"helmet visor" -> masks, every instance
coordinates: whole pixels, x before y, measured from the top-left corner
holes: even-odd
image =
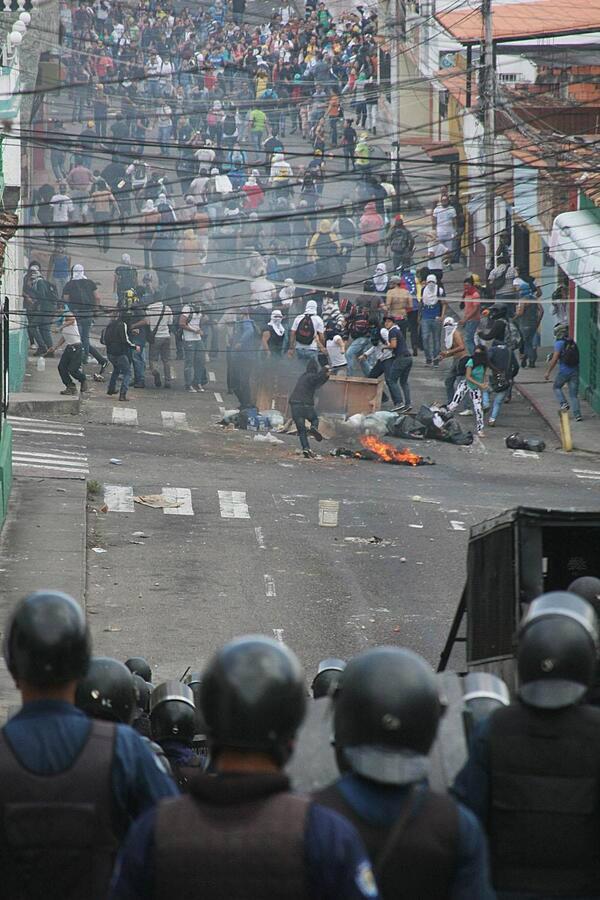
[[[379,783],[398,785],[411,784],[422,780],[429,775],[429,757],[406,750],[393,750],[380,746],[366,745],[343,747],[343,754],[354,772]]]
[[[521,685],[518,690],[518,694],[522,701],[528,705],[542,709],[558,709],[573,705],[580,701],[588,690],[587,686],[563,679],[545,680],[540,679]]]

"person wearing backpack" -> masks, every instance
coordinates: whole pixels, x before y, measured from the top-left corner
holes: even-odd
[[[557,324],[554,329],[555,344],[553,354],[549,362],[544,378],[547,382],[558,363],[558,372],[552,385],[561,410],[567,410],[571,407],[575,421],[582,421],[578,394],[579,386],[579,351],[576,342],[569,337],[568,326],[564,324]],[[566,399],[563,390],[565,384],[568,388],[570,404]]]
[[[386,237],[386,243],[392,253],[394,269],[406,268],[410,267],[415,244],[415,240],[411,232],[405,225],[401,215],[396,215]]]
[[[122,306],[126,291],[131,290],[136,290],[138,283],[138,272],[137,267],[132,264],[131,257],[128,253],[123,253],[121,259],[121,263],[115,268],[113,289],[117,299],[118,305]]]
[[[299,360],[316,360],[319,352],[326,353],[326,347],[324,341],[324,324],[322,319],[317,313],[317,303],[313,300],[309,300],[306,305],[304,314],[298,315],[293,322],[290,334],[290,344],[288,352],[289,357],[296,355]]]
[[[374,314],[369,306],[364,304],[351,305],[345,313],[348,325],[348,332],[352,342],[346,353],[348,369],[347,374],[351,376],[369,376],[369,366],[363,358],[366,352],[371,345],[371,330],[373,323],[372,319]]]
[[[119,394],[119,400],[123,402],[127,401],[127,392],[130,382],[132,367],[132,354],[135,349],[135,345],[130,338],[127,325],[128,316],[126,311],[115,310],[111,320],[104,330],[101,339],[106,348],[107,354],[113,368],[107,389],[107,395],[111,396],[117,394],[117,384],[119,377],[122,379]]]

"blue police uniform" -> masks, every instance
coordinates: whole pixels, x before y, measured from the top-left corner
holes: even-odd
[[[345,819],[331,810],[317,804],[311,804],[307,815],[304,844],[308,891],[311,900],[363,900],[367,898],[380,898],[366,852],[356,831]],[[136,900],[153,897],[155,888],[154,843],[156,810],[150,810],[139,819],[131,829],[119,855],[115,869],[110,896],[111,900]]]
[[[71,767],[83,748],[89,736],[92,722],[84,713],[68,702],[48,700],[28,702],[3,728],[3,735],[22,766],[34,774],[51,775],[63,772]],[[180,792],[162,764],[142,738],[127,725],[117,725],[112,767],[113,819],[118,839],[122,839],[132,821],[163,798],[176,795]]]

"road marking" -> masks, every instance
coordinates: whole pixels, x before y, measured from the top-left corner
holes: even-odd
[[[261,550],[265,550],[266,548],[263,532],[261,527],[257,526],[254,530],[255,530],[255,534],[258,545]]]
[[[138,417],[137,410],[133,408],[128,408],[114,407],[112,413],[112,423],[120,425],[138,425]]]
[[[129,486],[110,485],[104,484],[104,503],[107,507],[109,512],[117,512],[130,513],[134,512],[133,488]]]
[[[84,475],[89,474],[89,468],[76,468],[61,466],[56,466],[49,464],[38,464],[26,461],[18,461],[14,460],[12,464],[14,468],[23,468],[38,469],[54,471],[58,471],[80,475]]]
[[[410,524],[407,526],[416,529],[421,529],[424,527],[423,524]]]
[[[284,643],[283,636],[283,629],[281,628],[275,628],[271,630],[273,630],[273,634],[277,641],[283,644]]]
[[[71,453],[58,451],[53,453],[43,453],[15,450],[13,456],[35,457],[41,459],[59,460],[81,462],[87,462],[87,454]]]
[[[584,480],[600,480],[600,474],[595,475],[589,474],[577,474],[576,478]]]
[[[217,403],[221,404],[223,403],[223,399],[222,395],[218,392],[214,392],[214,396]]]
[[[250,518],[249,510],[246,501],[246,492],[226,491],[219,490],[218,493],[220,508],[220,515],[224,518]]]
[[[578,478],[600,479],[600,471],[594,470],[590,470],[572,469],[573,473],[575,473]]]
[[[461,521],[454,520],[450,520],[450,524],[453,530],[458,531],[466,531],[465,523]]]
[[[13,425],[11,425],[13,432],[32,434],[40,435],[41,434],[45,434],[65,436],[72,436],[81,437],[83,432],[79,431],[76,432],[33,428],[27,427],[20,427]]]
[[[162,487],[162,496],[167,500],[181,503],[176,507],[167,507],[163,508],[163,513],[169,515],[194,515],[192,504],[191,491],[186,488],[180,488]]]
[[[161,415],[164,427],[168,429],[184,428],[187,424],[185,412],[181,412],[161,411]]]
[[[264,576],[265,589],[265,593],[266,597],[276,597],[276,593],[274,580],[272,576],[266,573]]]
[[[524,458],[539,459],[539,454],[534,451],[529,451],[522,449],[518,449],[513,451],[512,456],[518,458]]]
[[[216,380],[216,376],[214,372],[213,371],[209,371],[208,373],[209,381],[211,382],[215,382]]]
[[[39,456],[34,454],[30,454],[15,452],[13,454],[13,460],[23,463],[37,464],[42,467],[46,466],[50,467],[53,464],[60,464],[59,468],[65,467],[78,469],[88,471],[85,459],[73,460],[54,456],[49,458],[43,455]]]
[[[29,423],[30,427],[34,427],[39,426],[43,428],[50,426],[53,428],[69,429],[76,428],[83,434],[83,426],[79,426],[74,424],[56,422],[49,420],[19,416],[9,416],[7,418],[10,423]]]

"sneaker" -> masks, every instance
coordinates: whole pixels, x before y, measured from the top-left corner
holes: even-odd
[[[439,367],[439,360],[434,360],[433,365],[433,367]]]
[[[425,365],[427,366],[431,366],[433,361],[425,359]]]
[[[489,418],[488,421],[488,427],[495,427],[496,420],[493,418]]]
[[[158,371],[153,372],[154,384],[155,388],[160,388],[162,383],[161,381],[161,377]]]
[[[115,395],[119,392],[116,390],[107,390],[106,394],[109,396]]]
[[[196,392],[205,392],[205,391],[204,387],[198,384],[194,385]]]
[[[134,380],[133,386],[134,388],[139,389],[145,389],[146,385],[145,386],[145,382],[135,382]]]
[[[409,404],[405,406],[403,410],[406,413],[412,411],[413,408],[411,404]]]
[[[485,437],[485,433],[483,430],[479,432],[476,432],[476,436],[480,438],[483,437]]]
[[[119,401],[122,402],[128,402],[128,399],[125,393],[120,393],[119,397]]]
[[[473,415],[472,410],[468,409],[466,409],[458,413],[458,415],[463,417]]]
[[[576,422],[577,421],[579,422],[583,420],[583,416],[580,414],[574,416]]]
[[[322,434],[313,426],[309,429],[309,434],[314,437],[317,442],[322,442],[323,438]]]
[[[105,371],[109,364],[109,360],[105,360],[104,362],[100,364],[99,373],[99,375],[103,375],[104,371]]]
[[[303,449],[303,454],[304,458],[310,459],[314,459],[318,456],[315,452],[310,449],[305,449],[304,451]]]
[[[59,393],[64,396],[67,395],[76,395],[77,391],[75,385],[72,385],[67,387]]]
[[[570,408],[568,403],[566,402],[562,402],[560,405],[560,410],[563,411],[568,411],[569,409]]]
[[[193,385],[189,385],[184,389],[188,392],[195,393],[197,392],[195,387]]]
[[[406,408],[405,404],[401,404],[392,408],[392,412],[398,412],[405,411],[407,407]]]

